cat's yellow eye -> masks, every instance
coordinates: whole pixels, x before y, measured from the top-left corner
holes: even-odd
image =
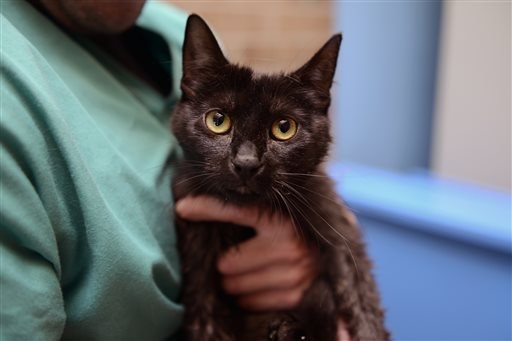
[[[224,114],[217,110],[212,110],[207,112],[205,116],[205,123],[208,128],[209,129],[216,134],[224,134],[228,132],[231,128],[232,124],[230,117],[226,114]]]
[[[271,131],[272,136],[278,140],[285,141],[290,139],[296,135],[297,129],[297,123],[293,119],[287,118],[282,118],[277,120],[272,124]]]

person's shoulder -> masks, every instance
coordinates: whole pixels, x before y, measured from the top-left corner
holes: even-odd
[[[7,1],[2,5],[0,38],[1,43],[0,50],[0,61],[1,77],[3,86],[1,90],[4,94],[10,90],[15,92],[22,97],[28,97],[33,90],[46,88],[43,85],[52,83],[55,73],[47,59],[59,45],[64,43],[54,32],[55,28],[33,8],[26,4],[11,1]]]
[[[7,0],[2,6],[0,38],[2,43],[0,47],[0,95],[2,99],[0,106],[2,116],[0,120],[0,128],[4,134],[0,140],[0,148],[7,148],[15,154],[27,153],[32,155],[41,154],[44,150],[46,138],[50,130],[45,126],[44,114],[61,93],[52,92],[57,78],[54,71],[42,54],[40,49],[28,33],[34,23],[30,21],[30,16],[24,17],[26,8],[19,8],[19,4]],[[23,18],[31,22],[23,22]],[[31,148],[23,148],[28,145]],[[44,30],[40,33],[44,35]]]
[[[0,124],[3,128],[10,125],[18,125],[23,121],[21,113],[26,112],[25,108],[27,107],[25,99],[33,95],[31,83],[35,79],[40,78],[40,69],[37,56],[38,54],[37,50],[20,30],[15,25],[15,19],[3,10],[0,14],[1,23],[0,38],[2,43],[0,49],[0,78],[2,85],[0,92],[3,99],[1,104],[2,118]]]
[[[147,28],[156,32],[163,36],[170,44],[175,44],[181,47],[184,37],[186,22],[189,15],[184,11],[173,5],[159,1],[148,1],[143,10],[137,22],[138,25]]]
[[[1,54],[0,63],[3,72],[11,64],[21,64],[16,61],[22,61],[26,56],[30,55],[33,48],[30,43],[30,42],[11,21],[11,19],[5,12],[0,13],[1,21],[0,37],[2,44],[0,48],[0,56]]]

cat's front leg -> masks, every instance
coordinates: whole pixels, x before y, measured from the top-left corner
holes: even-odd
[[[351,341],[364,341],[368,340],[385,341],[390,340],[390,335],[384,324],[384,312],[380,305],[380,299],[375,281],[371,271],[371,264],[362,245],[352,247],[352,255],[348,255],[346,251],[338,258],[339,262],[337,268],[341,270],[333,279],[334,286],[333,291],[334,299],[339,318],[345,322],[351,337]]]
[[[221,315],[216,314],[215,305],[207,303],[201,306],[192,307],[186,315],[185,329],[186,339],[188,341],[234,341],[236,340],[231,330],[226,327],[226,321],[219,320]],[[217,298],[211,297],[205,299],[208,300],[214,300]]]
[[[268,333],[268,339],[272,341],[336,341],[338,320],[336,308],[333,297],[333,290],[324,278],[317,278],[305,293],[298,307],[288,312],[276,315],[270,323]]]
[[[182,294],[182,301],[185,306],[184,331],[186,341],[235,341],[232,325],[233,321],[229,305],[226,300],[222,300],[223,294],[220,287],[220,279],[216,267],[216,261],[221,251],[221,244],[215,232],[213,227],[179,220],[178,227],[180,242],[180,251],[182,258],[182,263],[184,286]]]

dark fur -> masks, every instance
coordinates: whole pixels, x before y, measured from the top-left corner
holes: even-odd
[[[178,220],[179,244],[182,258],[184,279],[183,300],[186,310],[183,334],[185,339],[193,341],[246,340],[299,340],[332,341],[336,340],[336,323],[340,318],[345,321],[353,340],[386,340],[390,338],[383,324],[383,315],[376,286],[371,274],[371,267],[359,230],[350,218],[350,214],[335,192],[333,184],[321,169],[331,141],[327,113],[330,102],[330,91],[342,35],[332,37],[309,62],[292,74],[256,75],[251,69],[231,64],[226,60],[207,25],[198,16],[193,15],[188,20],[184,49],[184,75],[182,81],[183,96],[172,117],[172,128],[184,151],[185,160],[179,167],[173,184],[176,199],[191,194],[209,194],[238,205],[255,205],[267,210],[280,211],[293,219],[301,237],[320,252],[319,277],[306,292],[300,306],[292,311],[255,314],[241,310],[221,288],[219,275],[216,269],[216,261],[226,249],[252,236],[250,230],[235,226],[220,226],[214,223],[192,223]],[[264,164],[256,175],[244,183],[231,164],[244,143],[252,146],[251,153]],[[204,115],[214,107],[231,116],[234,126],[227,135],[215,135],[205,126]],[[295,137],[288,141],[277,141],[270,136],[269,130],[273,122],[284,115],[294,118],[300,126]]]

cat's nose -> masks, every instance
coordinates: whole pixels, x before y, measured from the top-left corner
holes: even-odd
[[[261,168],[262,168],[263,164],[259,157],[258,157],[256,148],[253,143],[245,142],[240,147],[238,151],[231,161],[233,171],[243,180],[248,180],[258,173]]]
[[[257,174],[262,167],[262,163],[255,157],[248,156],[244,157],[237,157],[232,160],[233,168],[234,172],[243,180],[250,180],[253,176]]]

